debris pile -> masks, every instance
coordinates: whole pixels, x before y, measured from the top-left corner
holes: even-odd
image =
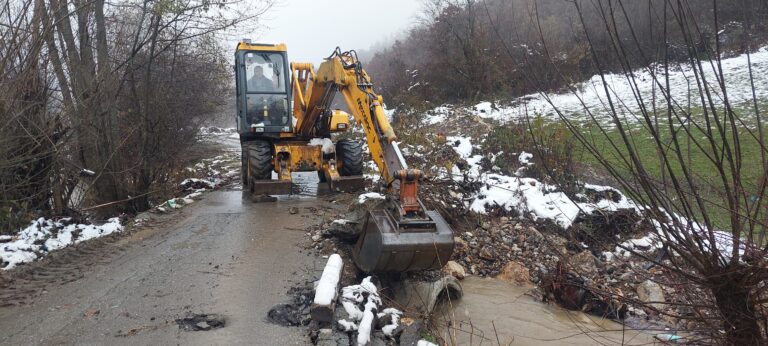
[[[203,192],[215,189],[236,182],[240,174],[240,157],[238,153],[230,151],[212,158],[204,159],[192,166],[186,168],[185,173],[191,177],[185,179],[179,184],[181,197],[177,197],[169,199],[155,206],[154,210],[162,213],[181,208],[186,205],[190,204],[201,197]]]

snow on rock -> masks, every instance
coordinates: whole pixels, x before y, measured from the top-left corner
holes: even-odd
[[[363,279],[359,285],[353,285],[342,288],[342,294],[341,298],[342,304],[352,322],[340,319],[339,324],[346,328],[349,326],[351,331],[352,324],[356,323],[358,333],[357,338],[358,345],[367,345],[370,341],[372,324],[374,316],[378,308],[382,303],[378,293],[377,287],[371,282],[370,276]]]
[[[381,319],[388,315],[390,316],[391,323],[387,324],[382,327],[382,331],[387,337],[392,337],[394,332],[399,325],[400,317],[404,314],[400,310],[393,308],[386,308],[379,313],[377,317]]]
[[[469,205],[470,210],[485,215],[487,208],[502,208],[506,210],[514,210],[526,214],[534,219],[550,219],[564,228],[568,228],[576,218],[580,212],[590,213],[596,209],[613,211],[625,208],[635,208],[622,194],[618,202],[608,199],[601,199],[595,203],[574,201],[564,193],[559,191],[556,186],[545,184],[533,178],[514,177],[496,173],[483,172],[479,164],[483,157],[482,155],[472,155],[473,146],[469,137],[448,137],[448,142],[459,155],[467,161],[469,167],[463,172],[468,177],[483,184]],[[529,165],[533,155],[522,151],[518,159],[521,164]],[[599,191],[605,191],[613,188],[592,185],[586,187]]]
[[[329,258],[323,271],[320,279],[315,291],[314,304],[321,305],[330,305],[336,296],[338,283],[340,278],[343,267],[343,262],[341,257],[337,254],[332,254]]]
[[[339,321],[338,319],[338,324],[342,327],[344,332],[349,332],[356,331],[358,330],[358,326],[356,323],[345,320],[344,319],[340,319]]]
[[[385,196],[379,193],[375,192],[370,192],[359,195],[358,201],[360,205],[366,202],[367,200],[372,199],[385,199]]]
[[[308,145],[313,146],[322,146],[322,152],[325,154],[330,154],[335,152],[335,146],[331,139],[327,138],[312,138],[308,144]]]
[[[340,300],[348,316],[349,320],[342,319],[337,321],[341,329],[346,332],[358,331],[356,339],[358,345],[368,345],[371,340],[371,336],[372,328],[376,327],[373,322],[375,318],[382,319],[389,315],[389,323],[382,327],[382,331],[387,337],[392,337],[395,330],[399,325],[400,318],[403,314],[400,310],[393,308],[386,308],[378,312],[379,307],[383,304],[376,287],[371,281],[370,276],[363,279],[359,285],[353,285],[342,288],[342,292]]]
[[[45,255],[49,252],[79,243],[83,241],[104,236],[121,231],[123,228],[118,217],[108,219],[103,225],[83,224],[76,224],[71,222],[71,218],[65,218],[57,220],[41,218],[34,221],[7,242],[0,244],[0,264],[4,270],[12,269],[19,264],[33,261]]]
[[[369,344],[371,340],[371,335],[374,319],[374,314],[379,305],[373,300],[369,299],[364,306],[363,317],[360,322],[358,326],[358,330],[357,341],[358,346],[364,346]]]

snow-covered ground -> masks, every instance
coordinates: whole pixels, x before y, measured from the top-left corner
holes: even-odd
[[[14,236],[0,236],[0,268],[4,270],[12,269],[19,264],[34,261],[50,252],[91,239],[108,235],[123,230],[119,218],[111,218],[106,223],[99,225],[74,223],[71,218],[64,218],[56,220],[40,218],[33,221],[29,225]]]
[[[448,137],[447,143],[469,165],[462,171],[454,166],[454,171],[449,177],[455,181],[468,180],[482,183],[480,189],[471,196],[466,196],[464,204],[472,211],[481,214],[486,214],[489,209],[500,208],[510,211],[514,210],[520,214],[534,220],[547,219],[564,228],[569,228],[580,214],[590,214],[596,211],[612,212],[621,209],[630,209],[642,215],[647,207],[635,203],[624,196],[618,189],[608,186],[585,184],[582,193],[577,195],[574,200],[561,191],[556,186],[544,183],[536,179],[521,176],[520,169],[515,177],[498,173],[484,171],[479,164],[484,155],[474,154],[481,151],[481,145],[472,144],[472,138],[460,136]],[[715,241],[714,246],[709,243],[707,230],[697,223],[676,215],[667,215],[666,220],[676,220],[676,224],[670,221],[663,225],[659,220],[650,220],[657,231],[637,239],[630,239],[623,242],[612,252],[603,252],[603,259],[610,260],[616,256],[625,257],[631,255],[629,250],[644,251],[660,248],[664,243],[677,242],[664,230],[684,228],[686,232],[699,239],[707,246],[717,249],[726,260],[733,248],[732,234],[717,230],[713,231]],[[522,151],[517,158],[523,167],[535,164],[531,160],[534,155]],[[593,202],[586,196],[587,192],[594,195],[617,196],[613,199],[605,198]],[[745,249],[741,248],[739,252],[743,254]],[[610,194],[600,193],[609,191]]]
[[[483,102],[463,109],[470,114],[499,121],[503,123],[524,119],[527,114],[533,117],[538,116],[554,120],[560,118],[551,105],[550,100],[559,111],[573,120],[587,119],[586,109],[590,110],[597,120],[605,124],[610,120],[609,116],[608,95],[610,95],[618,114],[629,122],[635,121],[641,107],[634,97],[638,92],[644,99],[643,105],[650,110],[653,106],[654,94],[656,108],[667,106],[660,87],[666,89],[664,71],[659,66],[635,70],[630,78],[622,74],[608,74],[604,76],[610,90],[606,93],[601,77],[597,74],[586,81],[573,85],[574,92],[552,93],[544,95],[535,93],[516,98],[511,105],[503,106],[499,103]],[[752,101],[751,83],[754,83],[756,96],[759,101],[768,98],[768,47],[764,47],[750,55],[753,80],[750,80],[748,59],[747,54],[721,60],[727,96],[732,105],[738,106]],[[691,65],[682,64],[669,71],[670,95],[674,106],[684,108],[701,106],[697,95],[699,88]],[[716,62],[703,61],[702,66],[707,83],[717,105],[722,104],[723,95],[718,85]],[[449,115],[455,111],[456,107],[444,105],[427,112],[425,119],[426,124],[435,124],[445,121]]]
[[[503,174],[484,171],[479,164],[484,155],[474,154],[481,147],[472,144],[472,139],[468,137],[456,136],[448,136],[447,142],[468,165],[463,171],[454,166],[451,176],[455,180],[469,179],[483,184],[479,191],[466,202],[470,210],[482,214],[486,213],[487,208],[502,208],[509,211],[515,210],[533,219],[550,219],[565,229],[571,225],[580,212],[590,213],[595,210],[615,210],[625,208],[634,208],[633,204],[617,191],[621,198],[617,203],[606,198],[595,203],[574,201],[563,193],[555,186],[543,183],[535,179],[516,176],[508,176]],[[518,160],[525,165],[531,165],[532,154],[523,152],[518,155]],[[593,185],[586,185],[584,189],[596,191],[616,190],[610,187]]]

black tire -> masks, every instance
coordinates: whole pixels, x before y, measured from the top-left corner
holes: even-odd
[[[363,144],[361,141],[353,140],[339,140],[336,145],[336,155],[337,161],[341,168],[339,172],[340,176],[357,176],[363,174]]]
[[[327,180],[323,171],[321,170],[319,171],[317,171],[318,177],[320,183],[324,183],[328,181]]]
[[[242,145],[241,150],[241,182],[244,187],[245,185],[246,187],[248,174],[247,173],[247,166],[248,164],[246,148],[244,144],[240,144]]]
[[[272,173],[274,169],[271,143],[261,140],[256,140],[248,143],[247,148],[250,171],[251,178],[255,180],[270,180],[272,177]]]

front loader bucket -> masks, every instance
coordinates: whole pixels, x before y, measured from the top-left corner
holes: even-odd
[[[399,272],[441,268],[450,258],[454,246],[452,229],[439,214],[433,211],[426,211],[426,218],[396,218],[388,209],[370,210],[363,227],[363,232],[359,238],[353,251],[353,257],[358,268],[365,272]]]
[[[355,192],[363,190],[365,188],[366,182],[365,178],[362,176],[339,176],[336,180],[332,180],[329,185],[331,190],[335,192]]]
[[[289,180],[256,180],[252,182],[251,191],[253,195],[283,195],[290,194],[291,190],[292,182]]]

